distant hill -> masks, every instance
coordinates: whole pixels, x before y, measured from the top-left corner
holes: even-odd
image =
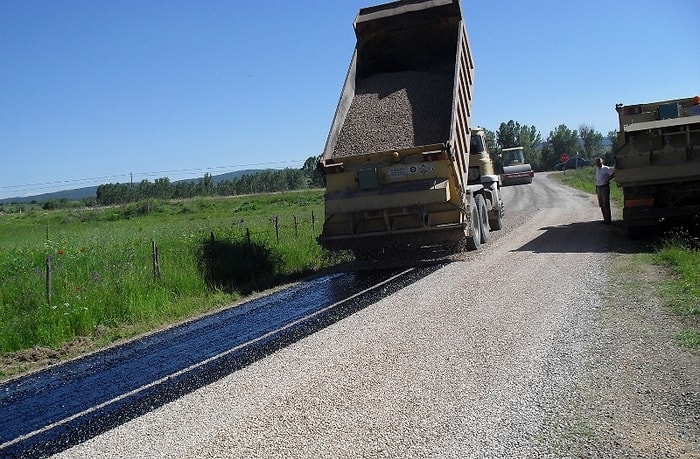
[[[96,193],[98,186],[86,187],[23,197],[16,197],[0,199],[0,204],[39,202],[44,202],[56,199],[64,199],[77,200],[96,197]],[[245,175],[252,175],[264,171],[264,169],[252,169],[248,170],[236,171],[214,176],[211,176],[215,185],[224,180],[233,180]],[[185,179],[176,181],[171,183],[188,182],[199,183],[204,177]]]

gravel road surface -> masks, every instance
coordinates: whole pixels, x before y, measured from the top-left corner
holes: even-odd
[[[489,244],[464,256],[389,297],[254,364],[58,455],[64,458],[88,457],[283,458],[333,457],[397,458],[580,457],[700,458],[700,356],[680,349],[675,339],[680,324],[650,295],[652,282],[660,273],[628,269],[630,253],[641,250],[625,240],[622,227],[600,225],[601,214],[590,196],[557,185],[544,174],[537,174],[533,184],[505,188],[506,228],[494,234]]]

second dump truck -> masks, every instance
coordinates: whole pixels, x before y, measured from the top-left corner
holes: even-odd
[[[624,198],[623,219],[630,237],[637,238],[656,231],[662,224],[675,222],[683,224],[700,219],[700,96],[628,105],[617,104],[616,109],[619,116],[618,148],[615,154],[615,180],[622,189]]]
[[[318,243],[331,250],[352,250],[359,259],[397,256],[408,248],[438,246],[450,249],[476,249],[489,239],[489,231],[502,228],[503,206],[499,188],[500,178],[494,171],[483,130],[471,124],[474,67],[459,0],[406,0],[361,9],[354,22],[356,45],[319,167],[325,179],[325,222]]]

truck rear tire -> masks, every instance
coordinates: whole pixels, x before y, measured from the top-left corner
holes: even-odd
[[[492,205],[493,203],[491,214],[488,216],[493,217],[489,221],[490,230],[493,231],[501,230],[503,227],[503,205],[500,200],[499,192],[496,188],[492,194]]]
[[[478,250],[481,244],[481,233],[479,211],[475,199],[471,196],[469,205],[470,211],[469,222],[470,234],[466,238],[466,246],[468,250]]]
[[[489,228],[488,213],[488,209],[484,197],[481,195],[477,195],[475,199],[476,205],[479,215],[480,237],[480,241],[482,244],[486,244],[490,237]]]

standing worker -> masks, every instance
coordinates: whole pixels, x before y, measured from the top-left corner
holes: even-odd
[[[610,188],[609,184],[610,180],[614,178],[614,169],[608,166],[604,165],[602,158],[598,157],[595,158],[596,190],[599,206],[601,209],[603,216],[603,223],[610,225],[611,221],[610,194]]]

